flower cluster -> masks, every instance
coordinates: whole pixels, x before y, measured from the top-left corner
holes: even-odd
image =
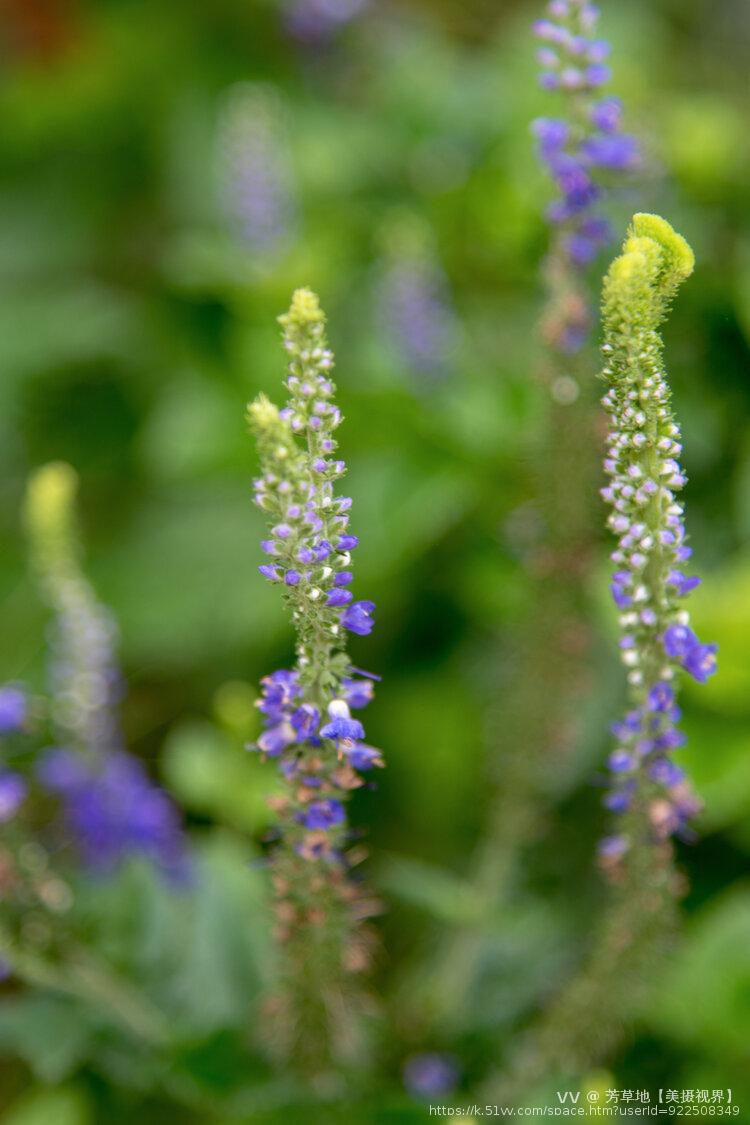
[[[547,216],[557,232],[557,251],[561,260],[560,267],[576,271],[590,264],[611,235],[609,224],[599,211],[607,180],[613,175],[634,169],[640,161],[637,139],[620,131],[622,108],[619,99],[601,94],[611,75],[605,61],[609,54],[609,43],[594,36],[599,11],[587,0],[549,0],[548,18],[536,22],[534,32],[542,44],[537,55],[543,70],[539,80],[545,89],[562,93],[566,102],[564,116],[538,118],[532,123],[540,157],[555,183],[559,196],[548,208]],[[575,351],[582,345],[588,332],[589,313],[585,303],[568,294],[548,326],[549,339],[562,351]]]
[[[411,1095],[418,1099],[428,1100],[448,1097],[456,1087],[460,1076],[457,1061],[453,1056],[434,1052],[410,1056],[406,1061],[403,1070],[404,1085]]]
[[[288,0],[283,9],[284,23],[291,36],[301,42],[311,44],[325,44],[341,29],[358,17],[367,6],[368,0]]]
[[[110,871],[130,853],[146,854],[168,875],[180,876],[187,868],[176,812],[165,793],[151,783],[139,762],[125,751],[116,706],[121,693],[121,679],[115,655],[116,626],[109,612],[101,605],[81,569],[75,524],[76,473],[68,464],[52,463],[38,470],[28,483],[26,516],[34,557],[47,599],[53,610],[51,688],[54,729],[64,748],[51,751],[40,761],[37,780],[62,803],[65,824],[86,866]]]
[[[255,483],[255,501],[267,517],[271,536],[261,544],[269,560],[259,568],[264,577],[281,588],[291,612],[297,638],[295,668],[276,671],[263,679],[259,706],[264,730],[251,748],[276,761],[284,782],[283,793],[271,802],[279,817],[279,842],[270,860],[276,900],[276,937],[284,951],[281,991],[277,1001],[279,1035],[300,1068],[324,1068],[358,1037],[353,1028],[342,1038],[340,1019],[353,1023],[361,1008],[352,975],[365,969],[370,961],[370,937],[362,922],[379,908],[349,876],[355,853],[347,850],[346,798],[375,766],[383,765],[380,752],[365,742],[363,724],[351,714],[371,701],[374,677],[351,666],[346,649],[347,634],[368,635],[373,627],[374,603],[352,598],[352,553],[359,542],[349,529],[350,498],[336,496],[334,485],[344,472],[344,463],[336,457],[335,432],[341,420],[331,376],[333,358],[325,339],[325,319],[315,295],[306,288],[295,292],[289,312],[280,318],[288,361],[288,404],[280,411],[263,395],[249,406],[249,422],[257,440],[262,471]],[[340,997],[333,1013],[329,996]]]
[[[353,600],[351,560],[359,539],[348,531],[351,500],[334,494],[334,483],[345,472],[344,462],[336,458],[334,433],[342,418],[333,398],[335,390],[330,374],[334,359],[325,342],[324,318],[314,294],[307,290],[297,290],[289,314],[281,318],[290,368],[286,382],[291,399],[280,412],[263,396],[250,406],[249,417],[260,447],[263,473],[255,482],[255,501],[269,518],[271,538],[261,544],[270,561],[259,568],[265,578],[284,587],[298,635],[296,671],[279,670],[263,680],[259,705],[265,728],[254,748],[278,760],[281,772],[294,791],[290,821],[303,831],[297,840],[299,853],[311,856],[336,850],[325,834],[345,823],[342,795],[362,783],[356,773],[382,764],[379,751],[365,744],[362,724],[351,716],[351,708],[363,707],[372,697],[372,677],[353,673],[345,653],[345,632],[366,636],[373,628],[374,603]]]
[[[28,704],[24,692],[14,685],[5,685],[0,690],[0,738],[7,738],[22,731],[27,720]],[[14,817],[25,801],[28,790],[27,783],[21,774],[4,765],[0,770],[0,824],[4,824]],[[7,763],[8,757],[5,752],[3,756]]]
[[[86,866],[94,872],[108,873],[118,868],[125,859],[135,855],[145,856],[170,879],[178,883],[185,878],[189,870],[179,821],[174,807],[164,792],[153,785],[139,761],[127,753],[114,751],[94,763],[67,749],[54,749],[47,752],[38,764],[38,777],[44,788],[58,796],[62,804],[65,826],[72,836]]]
[[[230,90],[221,114],[218,135],[218,162],[221,194],[224,210],[240,241],[254,254],[267,257],[279,253],[289,242],[297,222],[293,188],[294,177],[284,142],[284,118],[278,95],[272,88],[252,83],[239,83]]]
[[[692,553],[686,542],[683,507],[676,496],[687,481],[677,459],[681,453],[680,433],[672,415],[669,389],[663,369],[658,325],[679,282],[692,272],[693,252],[662,218],[637,214],[621,257],[615,260],[606,278],[604,297],[605,333],[603,377],[611,384],[603,399],[610,423],[605,469],[609,479],[601,494],[610,507],[609,526],[619,540],[611,558],[616,566],[611,585],[612,597],[620,613],[622,659],[627,668],[634,707],[613,729],[619,744],[608,760],[615,781],[604,802],[610,810],[623,814],[645,800],[652,831],[661,839],[681,830],[700,805],[670,754],[685,742],[676,725],[680,717],[674,686],[675,673],[682,668],[701,683],[716,669],[715,644],[702,644],[691,629],[682,600],[700,581],[682,570]],[[605,839],[601,854],[611,861],[624,853],[631,841],[627,831]]]
[[[447,292],[446,280],[438,264],[426,255],[397,257],[389,264],[380,283],[379,300],[381,319],[386,338],[392,341],[400,358],[415,375],[426,377],[439,377],[446,374],[456,339],[456,317]]]

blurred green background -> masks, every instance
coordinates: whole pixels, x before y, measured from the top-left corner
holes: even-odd
[[[368,876],[388,898],[377,979],[395,1029],[370,1098],[341,1120],[421,1121],[427,1113],[401,1090],[400,1066],[411,1051],[441,1049],[457,1057],[465,1090],[500,1060],[509,1036],[573,966],[604,892],[590,860],[603,823],[596,780],[623,691],[614,645],[592,683],[589,726],[547,838],[528,858],[529,896],[492,936],[471,1003],[451,1031],[421,1039],[412,985],[438,937],[476,909],[463,881],[487,808],[486,764],[500,737],[486,722],[489,699],[500,694],[530,595],[522,551],[533,441],[541,406],[531,375],[541,356],[533,328],[544,298],[538,273],[548,234],[540,216],[550,191],[529,138],[529,120],[551,108],[536,82],[530,23],[542,13],[530,1],[436,0],[320,6],[341,16],[308,27],[305,7],[260,0],[5,0],[0,7],[0,610],[0,678],[42,685],[46,614],[28,574],[18,512],[27,472],[49,459],[67,459],[80,471],[89,574],[121,623],[128,741],[182,803],[212,878],[182,988],[196,991],[185,1069],[199,1094],[153,1092],[147,1061],[108,1051],[66,1012],[21,1008],[12,983],[0,1007],[0,1102],[8,1124],[304,1120],[302,1109],[274,1109],[274,1082],[259,1054],[252,1067],[240,1050],[268,955],[260,876],[251,862],[270,820],[264,801],[274,774],[241,750],[253,730],[257,679],[291,658],[291,632],[275,591],[257,576],[262,522],[250,499],[256,459],[242,419],[245,402],[261,390],[279,398],[283,364],[275,318],[301,283],[316,289],[327,312],[345,426],[340,432],[359,547],[355,593],[378,602],[378,628],[352,644],[353,660],[385,677],[368,717],[368,736],[387,753],[388,769],[354,800],[353,815],[371,849]],[[600,32],[613,41],[614,88],[648,153],[643,174],[612,203],[618,232],[633,210],[658,211],[690,239],[699,263],[667,326],[668,362],[685,439],[688,522],[704,587],[693,598],[696,629],[720,645],[720,674],[701,689],[686,688],[687,762],[706,804],[698,843],[679,852],[690,879],[684,940],[607,1081],[616,1087],[734,1087],[750,1108],[750,662],[746,656],[750,619],[750,160],[747,71],[750,54],[750,12],[744,0],[605,1]],[[234,225],[225,200],[227,97],[238,82],[250,82],[261,125],[252,135],[286,199],[281,228],[263,242]],[[124,942],[118,909],[133,927],[127,955],[153,976],[168,953],[169,906],[148,906],[148,880],[113,889],[112,941]],[[426,345],[415,353],[398,286],[403,269],[427,286]],[[259,1091],[243,1116],[221,1116],[227,1088]],[[602,595],[599,631],[611,635],[614,617]],[[604,536],[597,585],[607,584]]]

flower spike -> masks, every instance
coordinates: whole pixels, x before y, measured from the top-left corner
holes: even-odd
[[[330,997],[337,995],[336,1016],[355,1032],[359,1024],[359,1007],[351,973],[367,967],[369,938],[359,921],[374,910],[348,876],[346,802],[350,792],[365,783],[362,775],[383,764],[379,751],[365,744],[363,723],[351,717],[351,709],[364,706],[373,697],[372,681],[352,667],[347,654],[347,632],[365,636],[373,629],[374,602],[352,600],[352,554],[359,542],[349,529],[350,499],[336,494],[335,484],[345,472],[345,463],[336,457],[335,432],[342,421],[331,376],[334,360],[325,337],[325,318],[316,295],[309,288],[295,291],[289,312],[279,318],[288,360],[288,403],[281,411],[262,394],[248,407],[248,418],[260,454],[261,474],[255,482],[255,501],[267,517],[270,537],[261,544],[268,561],[258,568],[266,579],[282,588],[297,636],[295,668],[276,671],[263,679],[259,706],[265,730],[250,748],[276,760],[285,785],[285,795],[273,802],[280,819],[280,841],[272,857],[278,939],[283,953],[284,993],[279,1008],[279,1038],[287,1053],[296,1042],[296,1063],[309,1074],[342,1060],[339,1044],[356,1042],[334,1025]]]

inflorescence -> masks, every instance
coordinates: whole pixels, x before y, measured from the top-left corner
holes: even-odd
[[[606,278],[603,305],[605,332],[603,377],[611,384],[602,401],[611,422],[604,468],[610,480],[601,494],[612,510],[607,523],[618,538],[611,592],[620,614],[622,659],[627,668],[633,707],[613,729],[619,743],[608,761],[614,782],[604,801],[611,811],[624,815],[623,830],[603,840],[600,853],[606,863],[616,862],[633,843],[636,810],[644,809],[652,836],[661,840],[681,831],[701,805],[671,753],[686,742],[677,725],[681,713],[676,705],[675,676],[681,669],[702,683],[716,670],[716,644],[702,644],[692,630],[682,600],[701,581],[682,570],[692,553],[686,542],[683,507],[676,497],[687,481],[678,461],[683,448],[670,405],[670,391],[664,372],[658,327],[679,284],[692,272],[694,257],[687,243],[656,215],[636,215],[621,256],[614,261]]]
[[[30,479],[27,493],[26,516],[34,560],[46,598],[53,610],[51,687],[53,731],[60,744],[43,753],[36,766],[36,781],[60,802],[64,828],[85,865],[91,870],[110,871],[132,855],[146,855],[168,878],[182,880],[189,867],[177,811],[165,793],[152,783],[140,761],[125,751],[117,710],[122,684],[115,653],[116,626],[110,612],[101,605],[81,569],[75,521],[76,474],[68,464],[54,462],[39,469]]]
[[[262,472],[255,484],[255,502],[269,519],[270,537],[261,544],[269,560],[258,568],[265,579],[283,588],[297,634],[296,668],[276,671],[262,680],[262,696],[258,703],[265,729],[251,748],[276,761],[286,783],[285,794],[274,802],[281,821],[281,844],[274,856],[274,878],[278,899],[278,931],[282,942],[302,933],[305,923],[346,931],[354,911],[359,919],[368,911],[347,878],[345,797],[364,783],[361,774],[383,764],[380,752],[366,743],[362,722],[351,714],[371,701],[374,677],[351,666],[346,650],[347,633],[367,636],[373,628],[374,603],[352,596],[352,554],[359,542],[349,529],[350,498],[335,495],[334,487],[345,471],[344,462],[336,457],[334,434],[343,417],[334,402],[333,357],[325,338],[325,319],[315,294],[303,288],[295,292],[289,313],[280,318],[288,360],[288,405],[280,411],[263,394],[249,406],[249,421],[258,441]],[[363,968],[362,946],[350,936],[341,941],[346,968]]]
[[[220,115],[217,154],[221,199],[226,216],[240,243],[260,259],[276,257],[287,248],[295,232],[296,218],[293,171],[285,143],[286,135],[283,107],[278,92],[272,87],[257,83],[237,83],[228,93]]]
[[[610,52],[609,42],[594,37],[599,10],[586,0],[549,0],[547,18],[537,21],[533,30],[542,43],[537,56],[543,69],[539,80],[544,89],[559,92],[565,98],[564,116],[537,118],[532,125],[541,158],[560,192],[546,212],[557,233],[558,268],[578,271],[591,263],[611,237],[610,225],[599,211],[608,178],[635,168],[640,162],[639,145],[633,136],[620,132],[622,111],[621,100],[601,93],[612,75],[606,61]],[[572,352],[581,348],[589,331],[589,311],[584,300],[572,289],[561,297],[558,308],[552,310],[546,328],[550,341],[559,351]]]

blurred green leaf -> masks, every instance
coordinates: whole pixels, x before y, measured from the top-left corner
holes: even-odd
[[[93,1042],[93,1028],[85,1013],[74,1001],[42,995],[31,994],[15,998],[5,998],[0,1005],[0,1043],[7,1054],[20,1056],[41,1080],[52,1083],[57,1082],[73,1073],[85,1057]]]
[[[258,755],[245,750],[235,741],[207,722],[183,723],[170,732],[164,748],[163,768],[170,787],[180,801],[190,810],[213,817],[219,822],[255,833],[267,826],[274,818],[267,805],[267,798],[279,789],[277,774],[272,765],[262,762]]]
[[[3,1125],[94,1125],[93,1111],[89,1100],[81,1089],[73,1087],[63,1087],[56,1089],[33,1089],[24,1094],[0,1119]]]
[[[721,1062],[729,1055],[746,1058],[750,1031],[750,886],[738,885],[704,907],[689,925],[679,949],[665,968],[655,994],[649,1004],[647,1013],[649,1024],[679,1043],[685,1043]]]

